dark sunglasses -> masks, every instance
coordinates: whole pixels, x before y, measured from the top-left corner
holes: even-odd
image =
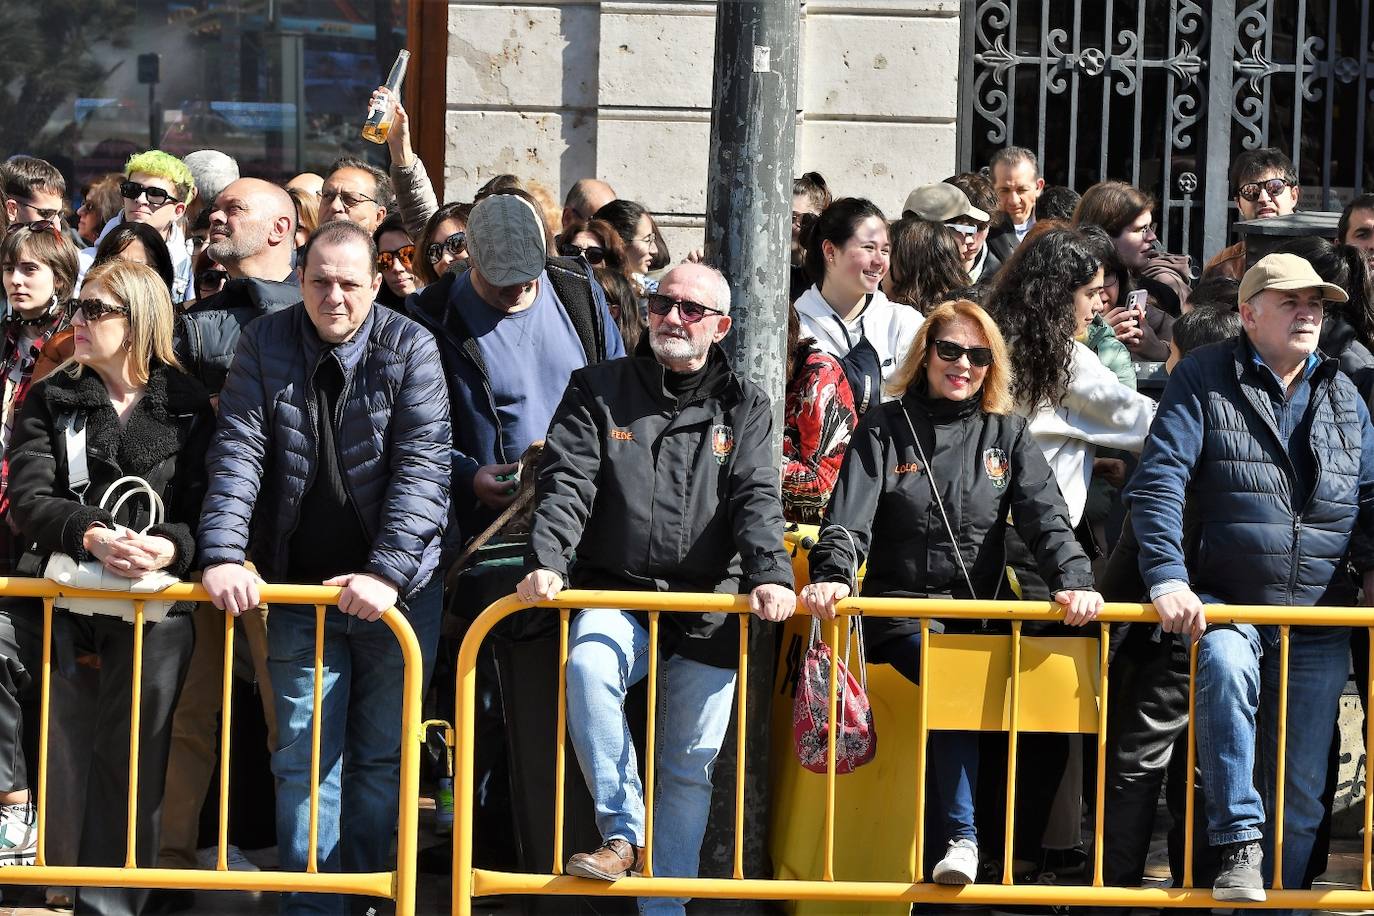
[[[217,289],[223,285],[228,279],[227,272],[221,269],[207,269],[196,274],[195,281],[197,289]]]
[[[120,183],[119,191],[122,197],[129,200],[136,200],[142,195],[150,205],[157,208],[179,201],[174,195],[160,188],[148,186],[126,179]]]
[[[674,299],[654,292],[647,297],[647,308],[650,313],[661,317],[666,316],[676,307],[683,322],[687,324],[693,324],[702,320],[707,314],[724,315],[723,311],[703,305],[694,301]]]
[[[581,257],[592,265],[600,265],[605,259],[606,249],[601,246],[580,246],[570,243],[564,243],[559,246],[558,251],[561,256],[574,258]]]
[[[38,207],[28,200],[19,198],[11,198],[18,206],[26,207],[38,214],[40,221],[51,221],[57,219],[62,211],[60,208],[44,208]]]
[[[129,312],[127,306],[115,305],[96,299],[76,299],[69,301],[67,307],[69,316],[74,317],[79,311],[84,317],[85,321],[94,322],[110,314],[118,314],[127,316]]]
[[[34,233],[50,232],[60,240],[63,235],[58,221],[45,219],[26,223],[20,222],[11,223],[6,230],[6,235],[11,234],[21,229],[27,229]]]
[[[941,360],[952,363],[956,362],[962,357],[967,356],[969,361],[972,366],[981,368],[989,366],[993,361],[993,354],[991,349],[987,347],[965,347],[947,340],[938,339],[933,342],[934,351]]]
[[[1261,191],[1267,192],[1270,198],[1275,198],[1289,187],[1293,187],[1294,183],[1282,178],[1275,178],[1260,182],[1251,182],[1240,186],[1238,193],[1241,198],[1249,202],[1256,202],[1260,199]]]
[[[466,247],[466,239],[465,232],[461,231],[450,234],[444,241],[430,244],[427,248],[427,256],[431,264],[437,263],[446,252],[451,256],[456,257],[464,252]]]
[[[378,271],[383,271],[391,269],[395,261],[399,261],[408,272],[412,267],[416,249],[413,244],[404,246],[393,251],[379,251],[376,263]]]

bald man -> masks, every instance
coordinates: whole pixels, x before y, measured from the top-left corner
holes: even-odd
[[[227,375],[242,328],[259,317],[301,302],[300,285],[292,265],[296,222],[294,202],[282,188],[258,179],[246,178],[232,182],[218,194],[211,209],[206,254],[230,277],[220,292],[196,304],[178,320],[175,337],[176,353],[186,371],[200,380],[215,403]],[[216,762],[216,726],[221,704],[224,614],[206,603],[195,610],[196,646],[173,720],[173,732],[162,811],[160,866],[192,869],[208,860],[197,848],[200,813]],[[259,608],[238,618],[254,665],[268,728],[268,750],[275,750],[275,710],[268,668],[265,616]],[[231,868],[252,868],[236,847],[229,848]],[[170,891],[167,897],[188,898],[190,892]]]
[[[566,227],[573,221],[589,221],[601,207],[617,198],[615,190],[606,182],[597,179],[589,178],[579,180],[573,184],[567,195],[562,215],[562,225]]]
[[[242,326],[258,317],[301,301],[299,283],[292,266],[295,232],[295,203],[282,188],[262,180],[249,178],[233,182],[218,195],[211,211],[206,253],[230,278],[219,293],[195,304],[179,321],[177,331],[177,353],[187,371],[199,378],[213,396],[218,393],[227,375]]]
[[[319,197],[324,184],[324,178],[316,173],[306,172],[297,175],[285,184],[285,189],[300,189]]]

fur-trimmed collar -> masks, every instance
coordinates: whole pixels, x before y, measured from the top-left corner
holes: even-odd
[[[55,421],[63,415],[78,413],[85,417],[88,454],[117,464],[124,473],[142,476],[167,458],[179,452],[188,434],[192,418],[208,408],[208,394],[197,381],[184,373],[158,363],[151,368],[148,386],[122,429],[104,384],[96,373],[85,369],[76,379],[64,372],[56,372],[42,383],[41,392]]]

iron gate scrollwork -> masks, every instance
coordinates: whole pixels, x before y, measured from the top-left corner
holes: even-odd
[[[1374,98],[1374,38],[1371,34],[1370,0],[1071,0],[970,0],[962,6],[962,59],[958,156],[962,168],[978,168],[1000,147],[1019,144],[1037,152],[1047,182],[1081,190],[1107,177],[1129,180],[1156,195],[1162,244],[1200,259],[1225,246],[1233,208],[1227,175],[1232,157],[1242,150],[1271,144],[1287,151],[1298,167],[1305,209],[1333,209],[1374,183],[1366,150],[1374,146],[1365,109]]]

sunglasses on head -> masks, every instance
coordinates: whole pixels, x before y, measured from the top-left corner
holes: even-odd
[[[394,263],[399,261],[403,268],[408,271],[412,268],[416,247],[412,244],[403,246],[393,251],[380,251],[377,256],[376,264],[379,271],[383,271],[391,269]]]
[[[126,179],[120,183],[120,193],[123,198],[130,200],[136,200],[142,195],[150,205],[159,208],[169,203],[180,202],[174,195],[163,189],[145,185]]]
[[[1260,182],[1250,182],[1240,186],[1238,193],[1241,198],[1249,202],[1256,202],[1260,199],[1261,191],[1267,192],[1270,198],[1277,198],[1287,187],[1293,187],[1294,183],[1282,178],[1275,178]]]
[[[605,259],[606,249],[601,246],[580,246],[570,243],[565,243],[558,247],[559,255],[566,257],[581,257],[592,265],[600,265]]]
[[[987,347],[965,347],[954,342],[941,339],[933,341],[933,347],[938,357],[943,361],[953,363],[966,355],[972,366],[981,368],[989,366],[993,361],[993,354],[991,349]]]
[[[459,231],[451,234],[444,241],[430,244],[427,248],[427,255],[431,264],[437,263],[446,253],[455,258],[466,250],[466,239],[465,232]]]
[[[196,274],[195,281],[197,289],[217,289],[223,285],[227,280],[228,276],[226,271],[221,269],[207,269]]]
[[[61,228],[56,220],[45,219],[26,223],[20,222],[11,223],[6,230],[7,235],[22,229],[27,229],[34,233],[52,232],[52,234],[60,240],[62,236]]]
[[[111,304],[99,299],[75,299],[68,303],[68,315],[74,317],[79,311],[87,322],[92,322],[111,314],[128,315],[128,308],[124,306]]]
[[[693,324],[702,320],[707,314],[724,315],[723,311],[689,300],[674,299],[665,295],[654,293],[647,296],[647,308],[651,314],[662,317],[667,316],[676,306],[683,322],[687,324]]]

